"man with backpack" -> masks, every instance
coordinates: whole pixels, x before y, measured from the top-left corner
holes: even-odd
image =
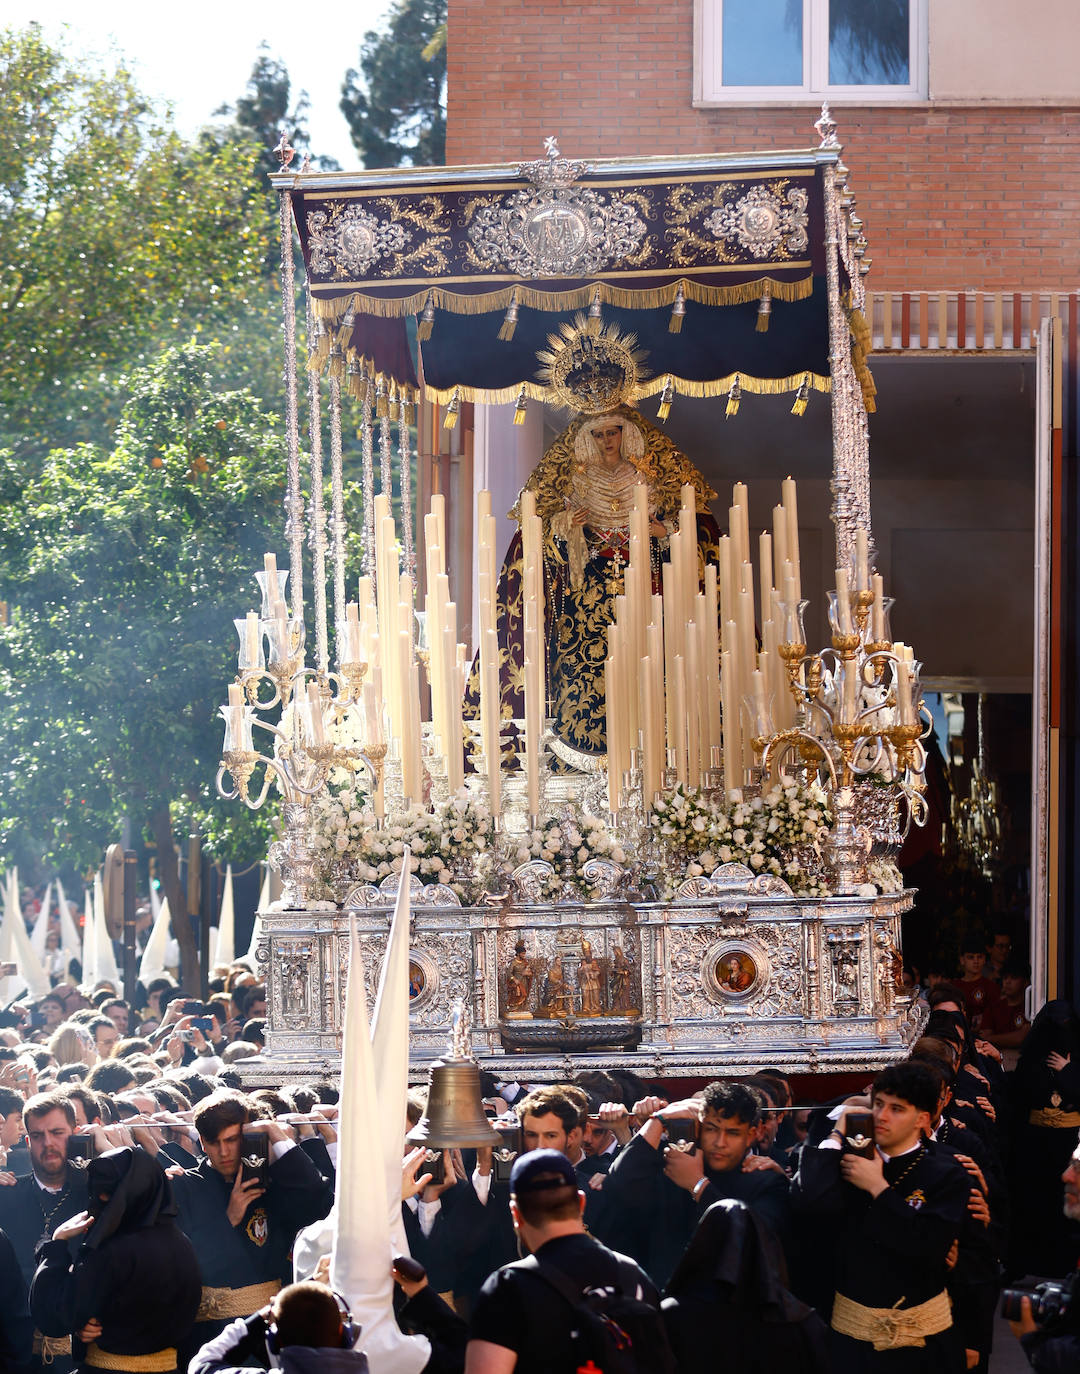
[[[584,1230],[584,1199],[573,1164],[557,1150],[541,1149],[521,1155],[514,1165],[510,1181],[512,1218],[519,1245],[529,1256],[495,1271],[484,1284],[473,1312],[466,1358],[466,1374],[589,1374],[668,1374],[674,1366],[659,1312],[659,1297],[654,1285],[634,1261],[607,1248]]]

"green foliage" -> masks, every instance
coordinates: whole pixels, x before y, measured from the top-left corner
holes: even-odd
[[[224,105],[214,112],[216,116],[229,119],[229,123],[206,132],[209,139],[253,144],[260,149],[258,168],[259,178],[265,187],[265,175],[279,170],[279,161],[274,152],[283,130],[296,154],[297,165],[310,146],[306,123],[310,108],[306,92],[301,92],[290,108],[291,81],[284,63],[270,55],[269,46],[265,41],[260,46],[246,89],[234,106]]]
[[[272,230],[255,172],[260,150],[248,139],[224,140],[196,149],[179,138],[139,92],[124,66],[102,72],[46,43],[37,25],[0,32],[0,260],[5,265],[0,285],[0,439],[18,458],[38,461],[49,448],[107,441],[118,414],[119,393],[106,382],[118,367],[137,365],[166,342],[233,328],[236,318],[268,296],[265,269]]]
[[[389,167],[401,165],[440,165],[445,162],[446,0],[398,0],[391,12],[385,32],[367,32],[360,54],[360,70],[349,69],[342,88],[341,108],[350,127],[353,142],[365,167]]]
[[[31,837],[51,860],[83,867],[99,863],[103,842],[127,816],[138,830],[156,812],[188,796],[204,809],[220,755],[221,727],[216,710],[236,669],[232,619],[258,604],[252,575],[266,549],[279,548],[283,468],[275,422],[248,393],[218,389],[221,349],[187,344],[119,382],[117,390],[125,399],[112,447],[86,445],[49,453],[38,476],[28,478],[12,454],[0,455],[0,594],[11,604],[11,623],[0,631],[0,734],[5,741],[0,776],[0,847],[11,850]],[[258,825],[248,830],[252,850],[227,856],[253,858],[266,851]]]

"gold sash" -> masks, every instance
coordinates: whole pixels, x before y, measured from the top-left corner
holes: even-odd
[[[164,1348],[158,1351],[141,1355],[133,1354],[118,1354],[102,1350],[96,1343],[91,1343],[87,1349],[83,1362],[88,1365],[105,1370],[131,1372],[131,1374],[164,1374],[177,1368],[177,1348]]]
[[[70,1335],[62,1337],[46,1336],[36,1329],[33,1334],[32,1347],[33,1354],[41,1359],[42,1364],[50,1365],[59,1354],[70,1358],[72,1352]]]
[[[945,1331],[952,1325],[951,1308],[948,1294],[944,1290],[936,1296],[911,1308],[901,1308],[898,1304],[891,1308],[875,1308],[864,1306],[837,1292],[832,1313],[831,1325],[834,1330],[858,1340],[871,1343],[876,1351],[906,1347],[923,1347],[927,1336]]]
[[[1029,1115],[1029,1123],[1035,1126],[1044,1127],[1076,1130],[1080,1129],[1080,1112],[1068,1111],[1053,1107],[1032,1110]]]
[[[249,1316],[267,1304],[281,1288],[281,1282],[274,1280],[238,1288],[220,1287],[204,1287],[196,1318],[198,1322]]]

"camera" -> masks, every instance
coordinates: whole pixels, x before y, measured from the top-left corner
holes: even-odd
[[[1032,1315],[1036,1323],[1043,1324],[1062,1318],[1068,1313],[1073,1296],[1074,1275],[1063,1281],[1048,1280],[1038,1284],[1033,1289],[1007,1288],[1002,1291],[1001,1316],[1009,1321],[1020,1321],[1022,1317],[1022,1300],[1026,1297],[1030,1299]]]
[[[192,1017],[190,1025],[179,1032],[181,1039],[189,1042],[194,1039],[193,1030],[198,1029],[202,1034],[205,1040],[209,1042],[213,1032],[213,1017]]]
[[[437,1186],[445,1181],[445,1170],[444,1151],[427,1149],[421,1167],[421,1173],[431,1174],[430,1183]]]
[[[695,1119],[681,1118],[663,1120],[663,1124],[668,1146],[684,1153],[691,1153],[697,1148],[699,1133],[699,1122]]]
[[[269,1180],[269,1143],[267,1135],[256,1132],[244,1132],[242,1136],[240,1168],[243,1183],[252,1179],[265,1189]]]
[[[849,1111],[845,1113],[842,1150],[846,1153],[856,1155],[873,1160],[875,1153],[874,1128],[873,1113],[869,1111]]]
[[[501,1137],[501,1144],[493,1149],[492,1177],[495,1182],[509,1183],[514,1163],[522,1150],[521,1125],[515,1122],[503,1124],[497,1121],[494,1128]]]

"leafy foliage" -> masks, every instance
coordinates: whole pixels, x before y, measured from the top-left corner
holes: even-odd
[[[269,246],[265,198],[254,177],[258,150],[248,140],[225,140],[197,149],[180,139],[139,92],[124,66],[101,72],[49,45],[34,23],[22,29],[0,32],[0,257],[6,267],[0,285],[0,439],[19,458],[38,460],[48,448],[106,441],[118,414],[119,394],[105,383],[111,371],[140,363],[159,345],[231,326],[266,288],[265,265]]]
[[[440,165],[445,162],[446,0],[398,0],[390,15],[387,29],[383,33],[368,31],[361,49],[359,70],[348,70],[342,90],[341,108],[350,127],[353,142],[365,167],[389,167],[401,165]]]
[[[159,361],[120,382],[126,399],[112,448],[85,445],[48,454],[39,477],[27,479],[9,453],[0,468],[0,585],[11,605],[11,623],[0,631],[0,727],[5,743],[0,784],[0,842],[10,851],[35,842],[54,863],[85,867],[99,863],[103,842],[127,816],[139,828],[185,795],[205,805],[220,753],[221,731],[215,711],[235,670],[235,641],[230,621],[256,603],[252,575],[266,549],[277,547],[283,479],[275,422],[248,393],[220,391],[215,385],[219,349],[192,345],[168,351]],[[256,826],[248,857],[265,852],[265,840]]]

